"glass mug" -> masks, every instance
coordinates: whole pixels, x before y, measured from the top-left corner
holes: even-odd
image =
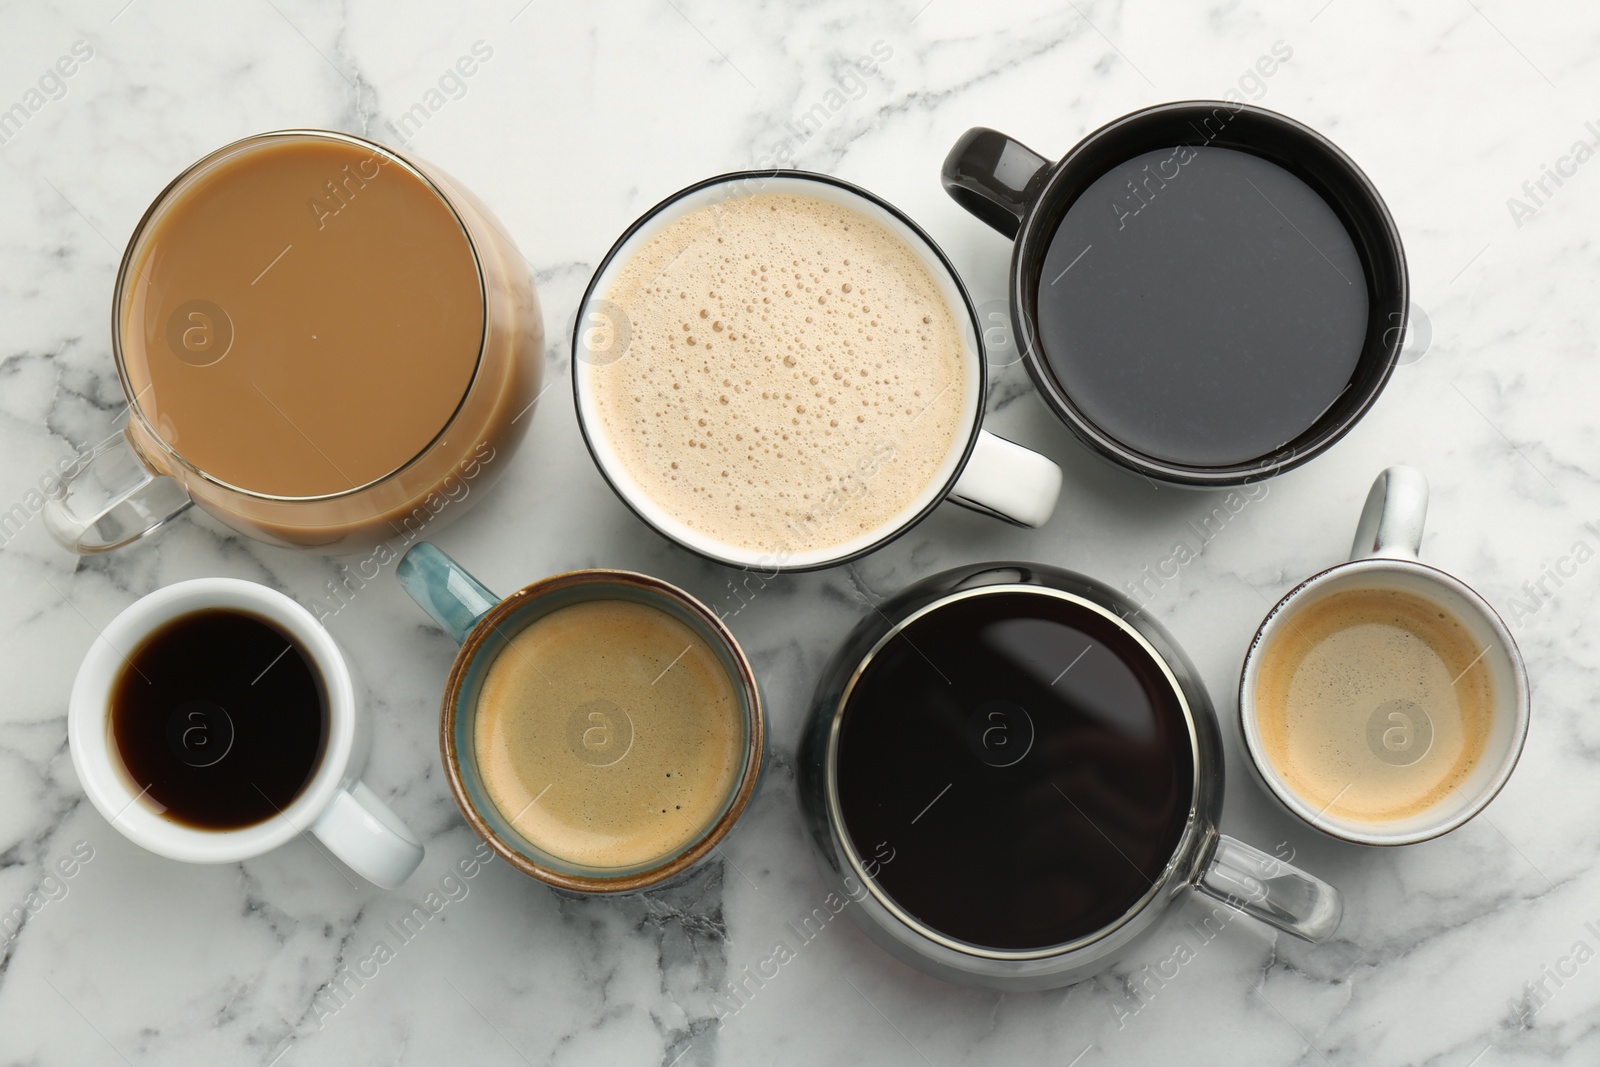
[[[1054,989],[1089,977],[1114,964],[1192,890],[1210,896],[1259,921],[1314,943],[1333,936],[1343,915],[1342,897],[1334,887],[1219,831],[1225,766],[1216,717],[1199,676],[1169,635],[1112,588],[1081,575],[1033,563],[989,563],[938,573],[904,590],[860,622],[825,666],[801,741],[801,801],[826,879],[860,905],[850,910],[872,939],[905,963],[948,981],[1002,990]]]
[[[81,553],[105,552],[138,540],[196,504],[229,527],[264,542],[342,555],[456,517],[472,489],[483,490],[499,476],[523,435],[540,376],[544,328],[528,265],[485,204],[437,167],[351,134],[287,129],[253,136],[221,148],[188,168],[163,190],[136,227],[119,269],[112,314],[112,353],[129,407],[126,428],[80,456],[43,510],[47,527],[64,546]]]

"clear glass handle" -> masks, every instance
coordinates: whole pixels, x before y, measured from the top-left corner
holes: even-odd
[[[193,501],[179,482],[151,471],[138,456],[125,433],[120,432],[96,445],[80,458],[73,471],[63,478],[61,489],[46,500],[42,513],[45,526],[62,545],[79,554],[102,553],[126,545],[156,530],[191,506]]]
[[[1225,835],[1219,835],[1213,852],[1195,884],[1198,890],[1221,901],[1262,922],[1311,942],[1322,942],[1336,933],[1343,914],[1342,894],[1332,886],[1276,858]]]

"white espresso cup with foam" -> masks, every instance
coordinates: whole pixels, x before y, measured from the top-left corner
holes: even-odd
[[[1530,719],[1529,683],[1523,659],[1506,624],[1484,598],[1459,579],[1418,559],[1428,500],[1427,481],[1416,468],[1395,465],[1378,475],[1358,523],[1351,558],[1304,580],[1281,599],[1261,623],[1243,663],[1238,700],[1243,738],[1251,763],[1265,787],[1287,810],[1326,834],[1364,845],[1403,845],[1438,837],[1466,823],[1490,803],[1509,779],[1522,751]]]
[[[579,425],[596,466],[622,501],[653,529],[690,550],[726,565],[773,572],[818,569],[861,557],[903,534],[946,500],[1017,525],[1038,528],[1050,518],[1059,495],[1063,473],[1050,459],[983,429],[987,371],[977,313],[953,266],[929,236],[900,210],[861,188],[828,176],[798,171],[727,173],[690,186],[653,207],[623,234],[601,262],[580,305],[573,336],[573,382]],[[741,280],[722,312],[703,310],[700,291],[677,339],[697,345],[692,363],[704,356],[706,410],[668,411],[676,395],[659,405],[646,402],[639,420],[606,419],[599,394],[609,375],[647,366],[663,372],[662,348],[645,344],[648,326],[612,297],[633,263],[665,231],[698,212],[713,211],[737,245],[739,211],[754,197],[798,201],[834,218],[863,219],[881,254],[874,261],[887,273],[896,259],[926,272],[927,316],[891,316],[867,302],[875,280],[861,262],[835,261],[827,278],[818,272],[814,294],[791,264],[773,264],[771,298],[805,296],[808,306],[788,305],[779,323],[762,323],[763,277]],[[786,479],[798,506],[793,535],[741,538],[726,524],[697,522],[694,493],[717,493],[751,472],[735,463],[704,465],[693,441],[722,429],[725,442],[751,426],[730,421],[741,409],[734,387],[763,388],[758,373],[741,380],[739,359],[754,359],[751,333],[784,358],[783,343],[799,340],[789,330],[814,325],[809,313],[861,316],[834,320],[852,326],[893,327],[907,337],[943,329],[957,372],[945,388],[912,395],[910,383],[898,399],[911,418],[893,427],[859,385],[853,390],[831,369],[892,390],[902,363],[886,345],[855,365],[840,333],[826,344],[794,345],[795,403],[816,405],[786,409],[772,435],[761,478]],[[649,443],[684,456],[685,483],[651,482],[632,434],[645,432],[651,416],[671,423]],[[805,536],[871,494],[891,507],[831,538]],[[783,452],[780,430],[814,436],[812,457]],[[915,421],[936,401],[950,408],[942,420]],[[919,474],[911,477],[894,464],[911,456]],[[819,299],[852,302],[848,311],[815,303]],[[677,260],[671,260],[656,277],[674,280]],[[750,509],[771,504],[751,499]]]

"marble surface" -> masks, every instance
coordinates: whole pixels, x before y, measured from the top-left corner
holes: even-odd
[[[452,647],[389,580],[371,584],[328,624],[367,680],[377,736],[367,779],[426,840],[429,856],[408,886],[390,894],[359,883],[306,839],[237,866],[185,867],[135,849],[86,802],[66,750],[65,706],[75,666],[101,626],[141,594],[193,575],[239,575],[313,603],[337,564],[248,542],[195,513],[144,544],[100,558],[69,557],[33,518],[0,546],[0,1062],[8,1064],[965,1064],[1594,1064],[1600,1050],[1600,719],[1592,709],[1600,652],[1589,625],[1600,580],[1600,482],[1593,474],[1595,224],[1600,220],[1600,14],[1578,3],[1531,8],[1498,0],[1304,0],[1283,4],[818,2],[783,4],[479,2],[451,4],[8,0],[0,9],[0,109],[24,105],[0,143],[0,512],[23,502],[54,465],[108,433],[123,401],[108,352],[107,310],[122,247],[147,203],[175,172],[216,146],[260,129],[324,125],[398,142],[394,123],[410,112],[409,146],[455,173],[495,208],[536,269],[550,337],[545,395],[527,445],[494,493],[436,540],[500,591],[559,570],[603,564],[650,571],[724,607],[759,671],[771,708],[772,764],[762,792],[717,862],[680,889],[623,901],[566,901],[497,863],[451,890],[441,879],[476,847],[441,779],[434,723]],[[940,240],[981,302],[1001,297],[1010,246],[947,199],[936,176],[947,146],[970,125],[995,125],[1054,155],[1103,122],[1146,104],[1235,91],[1332,135],[1378,184],[1405,237],[1421,327],[1377,408],[1333,452],[1272,483],[1147,604],[1194,658],[1222,714],[1230,775],[1222,828],[1337,882],[1348,898],[1338,939],[1313,948],[1245,921],[1231,923],[1171,975],[1176,925],[1105,975],[1061,992],[1002,995],[947,986],[894,963],[849,922],[832,923],[735,1012],[722,998],[826,893],[798,820],[793,754],[811,685],[835,639],[873,604],[918,577],[961,563],[1012,557],[1067,565],[1121,586],[1164,559],[1216,499],[1152,486],[1090,458],[1040,403],[1002,334],[994,338],[989,426],[1047,453],[1066,469],[1063,504],[1047,528],[1024,532],[948,506],[890,548],[848,567],[776,580],[740,608],[724,570],[664,543],[614,499],[585,456],[565,385],[574,305],[597,259],[633,217],[670,191],[720,170],[780,162],[840,175],[895,201]],[[1242,650],[1271,599],[1346,550],[1360,503],[1375,472],[1398,460],[1424,468],[1434,486],[1425,558],[1462,575],[1513,621],[1533,676],[1534,722],[1521,768],[1484,816],[1439,841],[1385,852],[1324,840],[1276,810],[1246,772],[1230,715]],[[407,941],[392,926],[433,889],[447,904]],[[440,81],[480,41],[493,52],[469,80]],[[92,54],[59,81],[47,74],[79,41]],[[1253,71],[1278,42],[1293,53],[1266,78]],[[791,124],[821,103],[828,121],[802,137]],[[850,73],[875,46],[890,53],[870,78]]]

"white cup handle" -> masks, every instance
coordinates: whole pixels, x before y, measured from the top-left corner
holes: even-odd
[[[1048,521],[1057,503],[1063,479],[1062,469],[1046,457],[987,431],[980,430],[973,450],[961,475],[949,495],[949,501],[1020,526],[1036,528]]]
[[[420,864],[424,854],[423,845],[377,794],[363,783],[356,781],[346,785],[336,792],[330,804],[311,826],[311,832],[348,866],[366,879],[385,889],[395,889],[404,883]]]
[[[1359,520],[1350,556],[1352,560],[1374,557],[1416,560],[1419,556],[1428,502],[1428,484],[1423,472],[1411,466],[1397,465],[1384,470],[1374,482]]]

